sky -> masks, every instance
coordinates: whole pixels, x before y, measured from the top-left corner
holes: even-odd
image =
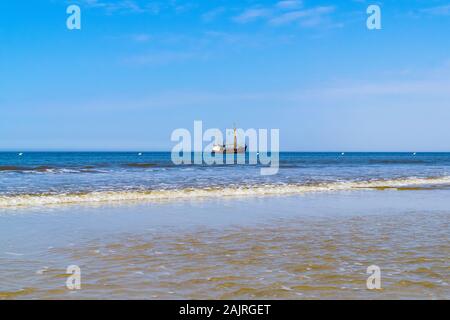
[[[230,129],[234,123],[241,128],[279,129],[281,150],[291,151],[450,151],[450,1],[425,0],[357,1],[287,0],[283,1],[255,0],[178,0],[156,1],[132,0],[17,0],[0,2],[0,150],[30,151],[35,150],[132,150],[153,151],[171,150],[175,143],[170,140],[171,132],[179,127],[193,130],[193,120],[202,120],[204,128]],[[366,8],[373,3],[381,7],[381,30],[368,30]],[[73,3],[81,8],[81,30],[68,30],[66,8]]]

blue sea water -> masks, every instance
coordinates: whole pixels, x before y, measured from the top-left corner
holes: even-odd
[[[450,153],[317,153],[281,152],[278,174],[265,176],[260,174],[261,165],[240,164],[224,165],[174,165],[169,152],[31,152],[21,154],[14,152],[1,152],[0,157],[0,206],[24,205],[38,197],[47,197],[45,203],[53,203],[66,202],[62,196],[75,195],[82,196],[84,201],[122,200],[118,193],[126,193],[130,200],[130,194],[144,193],[148,199],[150,193],[166,191],[160,197],[170,197],[183,191],[185,196],[195,197],[198,190],[203,191],[240,190],[245,189],[247,194],[256,189],[259,194],[304,192],[308,187],[315,191],[321,191],[330,186],[334,189],[342,184],[349,188],[371,186],[396,186],[433,184],[442,186],[450,182]],[[108,197],[91,199],[87,195],[92,194],[107,193]],[[65,200],[76,203],[80,198]],[[59,196],[57,200],[48,197]],[[225,195],[217,191],[216,195]]]
[[[281,153],[279,174],[263,177],[257,165],[173,165],[169,153],[75,153],[0,153],[0,299],[38,298],[43,299],[105,298],[130,299],[286,298],[393,299],[417,298],[444,299],[449,297],[449,216],[450,154],[426,153]],[[82,291],[65,290],[66,267],[75,264],[82,269]],[[366,268],[374,263],[383,269],[382,290],[366,290]],[[223,200],[224,196],[251,196],[260,198]],[[175,199],[195,199],[212,196],[208,201],[171,201]]]

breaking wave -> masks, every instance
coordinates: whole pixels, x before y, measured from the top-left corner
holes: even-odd
[[[20,173],[54,173],[52,174],[61,173],[89,173],[102,172],[97,168],[101,168],[105,166],[88,166],[90,165],[79,167],[62,167],[42,165],[43,166],[22,166],[6,165],[2,165],[0,168],[0,172],[4,172],[9,173],[7,172]]]
[[[97,204],[128,202],[146,202],[167,201],[181,199],[244,197],[252,197],[301,194],[320,192],[349,191],[353,190],[370,189],[383,190],[387,189],[408,190],[414,190],[434,188],[443,186],[450,187],[450,176],[429,178],[407,178],[387,180],[353,181],[301,184],[264,184],[217,187],[213,186],[209,187],[131,191],[100,191],[76,193],[34,194],[24,194],[0,195],[0,208],[7,208],[37,206],[57,205],[80,204],[92,205]]]

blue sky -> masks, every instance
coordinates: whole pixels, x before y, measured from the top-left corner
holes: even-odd
[[[192,128],[194,120],[203,120],[205,127],[226,129],[234,123],[243,128],[280,128],[280,142],[282,150],[322,151],[450,151],[450,1],[416,0],[380,1],[267,1],[245,0],[235,1],[213,0],[158,1],[118,0],[29,0],[31,1],[0,1],[0,150],[170,150],[174,143],[170,141],[170,133],[177,128]],[[70,31],[66,27],[66,7],[71,4],[79,4],[82,14],[82,29]],[[379,4],[382,11],[382,30],[368,30],[366,9],[369,4]]]

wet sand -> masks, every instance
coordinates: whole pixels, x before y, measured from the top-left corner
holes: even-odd
[[[0,299],[207,299],[450,299],[450,190],[375,190],[290,196],[165,202],[149,204],[88,207],[78,206],[34,208],[0,211]],[[77,264],[81,269],[81,290],[71,291],[66,288],[66,267]],[[381,268],[381,290],[368,290],[366,268],[374,264]]]

